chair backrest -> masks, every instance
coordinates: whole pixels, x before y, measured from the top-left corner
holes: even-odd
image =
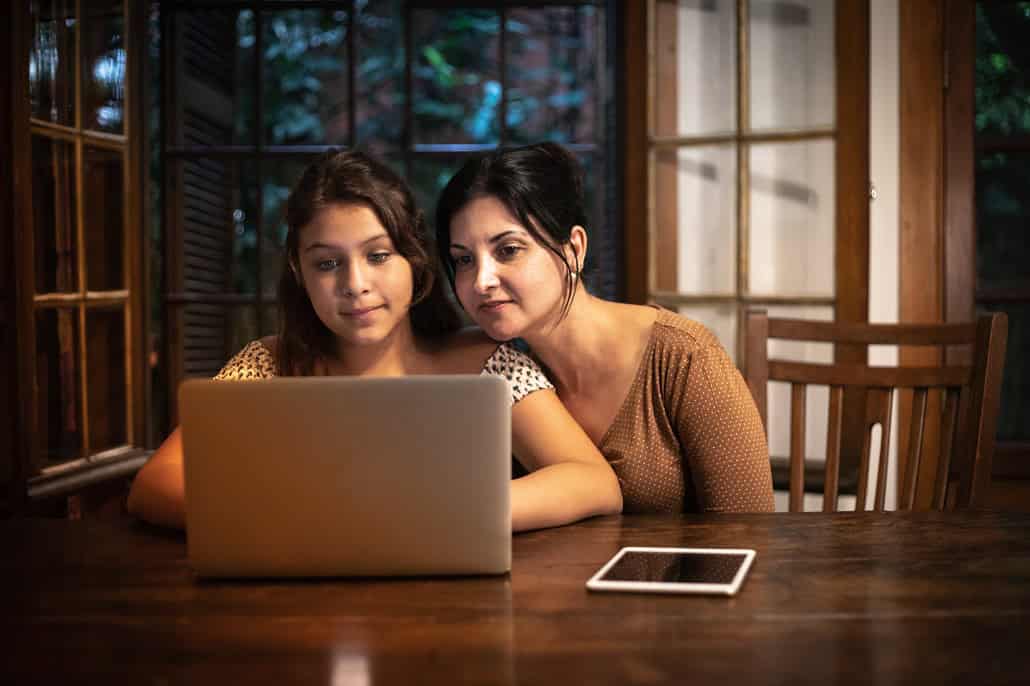
[[[865,394],[862,450],[859,457],[856,510],[865,510],[870,478],[870,452],[873,427],[880,425],[881,431],[874,509],[884,510],[893,402],[903,388],[912,393],[911,420],[905,470],[899,491],[898,509],[913,508],[924,448],[928,396],[933,392],[943,395],[939,456],[933,488],[932,507],[983,507],[990,478],[1007,333],[1007,315],[999,313],[981,315],[974,324],[859,324],[768,318],[764,311],[747,312],[746,378],[767,430],[767,390],[769,380],[791,383],[790,431],[790,511],[803,510],[804,484],[806,387],[829,386],[829,409],[822,511],[836,511],[837,505],[845,391]],[[840,344],[930,346],[971,345],[970,364],[909,367],[884,367],[844,362],[817,364],[768,358],[768,341],[772,339]],[[949,498],[949,486],[958,476],[957,488]]]

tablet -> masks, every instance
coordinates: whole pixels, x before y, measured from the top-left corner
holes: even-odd
[[[594,591],[614,591],[660,593],[683,593],[735,595],[750,568],[756,553],[751,549],[704,548],[624,547],[587,581],[587,588]]]

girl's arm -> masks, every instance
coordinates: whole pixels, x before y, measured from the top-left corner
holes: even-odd
[[[518,531],[564,525],[590,516],[619,513],[622,508],[622,495],[618,480],[610,466],[584,431],[570,415],[553,390],[547,389],[531,393],[515,404],[512,410],[512,444],[515,455],[531,473],[511,482],[512,529]]]
[[[127,508],[132,515],[151,523],[163,526],[181,529],[185,527],[183,463],[182,441],[180,428],[176,428],[159,447],[136,476],[128,497]]]

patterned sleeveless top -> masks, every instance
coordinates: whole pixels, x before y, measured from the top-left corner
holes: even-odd
[[[528,356],[507,343],[499,345],[484,364],[480,374],[498,376],[507,380],[511,389],[511,401],[513,405],[535,391],[554,388],[537,363]],[[220,380],[248,380],[272,378],[276,376],[276,362],[273,352],[260,341],[255,339],[228,361],[214,378]]]

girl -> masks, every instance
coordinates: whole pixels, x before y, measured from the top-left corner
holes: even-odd
[[[448,302],[427,251],[424,223],[406,184],[384,165],[359,152],[330,151],[307,168],[288,200],[286,260],[279,286],[280,335],[251,342],[222,369],[216,379],[248,379],[290,375],[394,376],[408,374],[491,373],[507,377],[512,387],[512,446],[518,460],[532,472],[511,482],[512,524],[514,531],[566,524],[591,515],[620,512],[621,496],[615,475],[587,436],[563,408],[549,382],[532,360],[508,345],[499,346],[478,332],[459,332],[460,319]],[[154,523],[181,528],[185,525],[181,434],[177,428],[154,454],[135,479],[127,504],[131,513]]]
[[[575,158],[559,145],[546,143],[488,153],[465,164],[444,189],[438,203],[436,228],[439,250],[447,259],[452,287],[467,313],[495,340],[523,339],[548,372],[563,403],[609,461],[620,481],[625,511],[771,511],[773,507],[771,472],[761,420],[745,382],[715,337],[702,325],[661,309],[602,301],[585,290],[580,276],[587,249],[581,171]]]

